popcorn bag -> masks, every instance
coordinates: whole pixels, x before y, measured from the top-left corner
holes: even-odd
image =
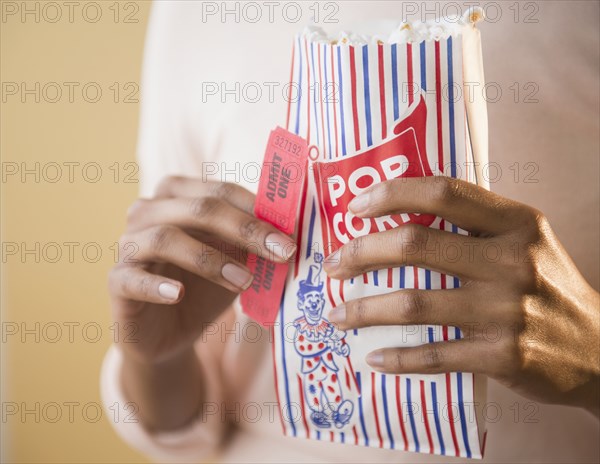
[[[368,38],[343,34],[336,40],[327,39],[320,31],[310,29],[296,37],[293,50],[287,129],[306,141],[308,163],[297,208],[296,223],[298,250],[294,261],[279,271],[286,282],[272,329],[274,373],[283,429],[286,436],[442,455],[481,458],[485,434],[480,408],[485,404],[486,379],[466,372],[435,375],[386,375],[372,370],[364,359],[371,350],[387,347],[406,347],[462,338],[459,328],[431,326],[387,326],[342,332],[327,320],[327,313],[334,307],[357,298],[407,289],[438,289],[459,287],[458,278],[412,267],[378,270],[344,281],[330,279],[323,270],[323,260],[353,238],[413,223],[457,233],[466,233],[443,219],[429,215],[403,214],[376,219],[357,219],[347,210],[348,202],[370,185],[398,177],[446,175],[474,182],[482,179],[482,166],[487,162],[487,116],[483,97],[466,89],[465,82],[483,90],[480,37],[474,24],[481,16],[480,10],[471,10],[462,18],[448,18],[428,23],[402,24],[388,39]],[[242,300],[243,310],[248,312],[248,304]]]

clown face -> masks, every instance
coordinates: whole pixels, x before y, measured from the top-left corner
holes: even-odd
[[[298,300],[298,309],[303,311],[307,322],[312,325],[315,325],[319,323],[322,317],[322,313],[324,308],[325,302],[323,295],[320,291],[311,291],[304,294],[303,297]]]

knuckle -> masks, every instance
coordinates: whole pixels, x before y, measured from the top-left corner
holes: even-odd
[[[402,371],[404,369],[405,363],[404,357],[401,352],[400,350],[394,350],[392,356],[390,356],[390,366],[391,370],[398,372]]]
[[[137,288],[139,295],[145,298],[146,298],[150,295],[152,287],[152,280],[149,276],[145,276],[141,278],[137,284]]]
[[[412,322],[420,322],[424,321],[427,308],[427,302],[424,293],[425,292],[413,291],[400,292],[400,304],[403,311],[408,316],[408,320]]]
[[[135,223],[139,221],[140,217],[144,217],[143,216],[146,210],[147,206],[150,201],[146,199],[139,198],[131,204],[131,205],[127,210],[126,216],[126,220],[128,224]]]
[[[396,189],[395,185],[394,180],[389,180],[378,185],[374,188],[377,189],[377,197],[381,204],[387,204],[394,200],[396,193]]]
[[[176,176],[170,175],[172,176],[167,176],[162,179],[159,183],[155,191],[155,197],[159,197],[168,196],[175,186],[179,185],[183,181],[184,177],[180,176]]]
[[[423,350],[422,356],[422,360],[424,364],[427,369],[438,369],[442,367],[444,360],[444,354],[435,344],[431,344]]]
[[[200,218],[209,216],[214,213],[220,203],[220,200],[214,197],[206,196],[193,199],[190,203],[190,213],[193,215],[191,216]]]
[[[460,196],[464,188],[462,184],[459,180],[452,178],[443,176],[439,176],[432,181],[431,196],[430,200],[439,205],[445,205]]]
[[[350,318],[358,325],[362,326],[362,325],[366,324],[368,318],[367,313],[367,306],[363,298],[358,299],[354,300],[348,304],[348,310]]]
[[[419,250],[427,246],[430,236],[429,228],[415,224],[407,224],[398,228],[397,241],[397,245],[401,251],[402,251],[409,247]]]
[[[365,243],[363,237],[357,237],[349,243],[341,248],[341,263],[345,269],[355,270],[359,270],[363,267],[361,262],[364,254],[363,251]]]
[[[153,228],[150,232],[150,245],[151,249],[158,251],[164,250],[168,245],[173,233],[173,227],[169,226],[162,225]]]
[[[212,255],[215,255],[215,250],[207,245],[202,244],[200,250],[194,254],[194,264],[198,269],[202,271],[203,275],[212,275],[216,274],[215,257]]]
[[[213,185],[210,190],[210,196],[217,198],[221,198],[226,199],[230,197],[235,191],[236,186],[233,184],[225,182],[218,182]]]
[[[242,239],[246,240],[250,240],[256,237],[257,234],[260,227],[260,222],[254,219],[250,219],[243,222],[242,223],[239,228],[239,232]]]

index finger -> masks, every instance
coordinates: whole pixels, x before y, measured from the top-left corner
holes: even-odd
[[[232,183],[204,180],[197,178],[178,176],[169,176],[162,180],[155,193],[155,198],[168,198],[179,197],[196,198],[202,196],[209,196],[225,200],[237,208],[252,215],[254,210],[255,195],[246,189],[238,185]]]
[[[493,193],[481,187],[461,180],[443,176],[432,176],[428,177],[396,178],[373,186],[354,198],[349,205],[349,210],[358,217],[377,217],[391,214],[410,213],[418,213],[433,214],[444,218],[462,229],[477,233],[502,233],[513,229],[519,212],[525,210],[526,206]]]

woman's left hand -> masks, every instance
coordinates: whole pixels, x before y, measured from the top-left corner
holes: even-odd
[[[372,351],[366,360],[374,369],[389,373],[436,373],[461,371],[486,374],[526,396],[540,401],[584,407],[598,415],[598,398],[600,386],[600,296],[584,279],[558,240],[543,214],[531,207],[502,197],[475,185],[445,177],[395,179],[374,186],[354,199],[348,207],[358,217],[379,217],[391,214],[420,213],[437,215],[471,234],[461,235],[412,224],[354,239],[325,260],[325,271],[334,279],[346,279],[375,270],[401,266],[416,266],[459,277],[462,285],[456,289],[422,290],[409,289],[349,301],[330,312],[329,319],[343,330],[370,326],[423,324],[457,326],[464,333],[461,340],[431,343],[409,348],[388,348]]]

